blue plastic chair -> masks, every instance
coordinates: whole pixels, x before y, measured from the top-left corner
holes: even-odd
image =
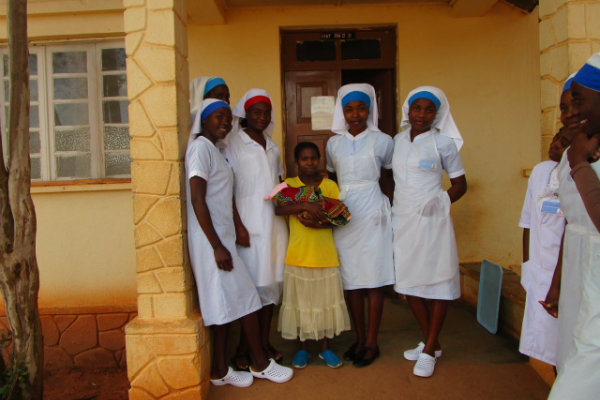
[[[502,288],[503,270],[501,266],[487,260],[483,260],[481,267],[477,309],[477,321],[492,334],[497,333],[499,316],[500,303]]]

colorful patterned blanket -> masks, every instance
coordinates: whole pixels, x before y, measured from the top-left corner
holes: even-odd
[[[302,186],[298,188],[290,187],[285,183],[281,183],[275,187],[271,193],[265,197],[265,201],[270,199],[278,206],[293,204],[297,204],[301,202],[320,202],[322,208],[325,213],[328,220],[334,225],[339,226],[346,225],[350,220],[352,216],[347,207],[342,201],[335,199],[322,196],[320,188],[311,186]]]

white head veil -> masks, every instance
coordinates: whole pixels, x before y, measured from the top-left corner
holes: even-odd
[[[194,78],[190,84],[190,93],[189,95],[191,119],[193,125],[193,123],[197,113],[200,108],[204,98],[205,92],[206,83],[212,79],[217,78],[212,76],[203,76]],[[191,134],[188,140],[188,146],[193,137]]]
[[[378,110],[375,91],[373,87],[369,84],[363,83],[355,83],[342,86],[338,91],[334,111],[332,126],[331,130],[337,134],[343,134],[348,131],[348,125],[345,120],[343,113],[342,100],[348,93],[356,91],[364,93],[368,95],[370,99],[369,114],[367,121],[367,127],[372,130],[379,131],[378,124]]]
[[[192,126],[190,130],[188,142],[188,146],[202,131],[201,119],[202,113],[207,107],[214,103],[219,102],[224,102],[219,99],[207,98],[201,102],[196,112]],[[218,107],[221,108],[223,107]]]
[[[434,120],[432,124],[432,128],[437,130],[441,134],[450,137],[454,142],[458,150],[460,150],[464,141],[454,121],[449,109],[449,104],[445,95],[441,89],[431,86],[420,86],[409,93],[402,107],[402,119],[400,127],[401,131],[411,126],[410,125],[408,117],[409,109],[409,100],[416,94],[420,92],[428,92],[434,96],[439,100],[440,104]]]
[[[274,128],[274,116],[271,98],[266,90],[254,88],[247,91],[232,110],[233,118],[233,127],[232,132],[237,132],[238,129],[240,129],[240,120],[246,117],[246,110],[245,106],[248,101],[256,97],[267,97],[271,106],[271,122],[264,131],[264,134],[271,138]]]

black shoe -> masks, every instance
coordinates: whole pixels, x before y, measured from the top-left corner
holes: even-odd
[[[380,353],[378,345],[375,349],[368,347],[364,347],[360,354],[354,359],[353,365],[357,367],[364,367],[370,365],[375,359],[379,357]],[[364,356],[368,353],[371,353],[371,357],[367,358]]]
[[[353,361],[357,358],[358,354],[356,352],[357,347],[361,347],[364,345],[357,342],[353,343],[350,347],[343,355],[344,360],[349,361]]]

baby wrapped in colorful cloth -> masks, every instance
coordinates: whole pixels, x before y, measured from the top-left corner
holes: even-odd
[[[326,215],[327,220],[332,224],[338,226],[346,225],[351,220],[351,214],[345,204],[339,200],[322,196],[320,189],[312,186],[302,186],[298,188],[290,187],[284,182],[276,186],[270,194],[265,197],[265,200],[272,200],[277,206],[281,206],[291,204],[296,204],[302,202],[319,202]]]

